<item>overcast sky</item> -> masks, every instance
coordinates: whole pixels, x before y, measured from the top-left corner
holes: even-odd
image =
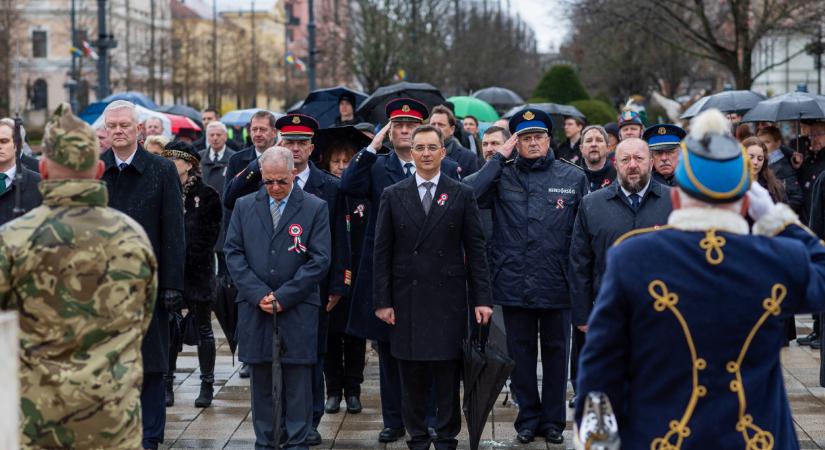
[[[568,29],[568,25],[564,15],[562,0],[509,0],[511,6],[520,16],[523,20],[531,26],[535,32],[537,37],[540,51],[555,51],[563,41]],[[226,10],[249,9],[253,0],[217,0],[219,9]],[[269,9],[275,5],[276,0],[254,0],[255,9]],[[209,5],[210,0],[201,0]],[[505,5],[508,0],[501,0]]]

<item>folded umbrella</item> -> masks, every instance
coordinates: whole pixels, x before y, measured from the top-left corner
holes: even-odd
[[[378,124],[382,124],[387,122],[387,118],[385,110],[387,103],[398,98],[412,98],[425,104],[430,110],[437,105],[444,104],[446,100],[439,90],[430,84],[424,83],[417,83],[402,82],[391,85],[380,87],[369,97],[364,102],[358,109],[356,114],[371,123]]]
[[[235,335],[237,324],[237,306],[235,302],[237,291],[229,275],[220,273],[217,277],[217,289],[214,310],[215,315],[223,331],[230,349],[230,352],[234,355],[237,345],[237,341]]]
[[[456,96],[446,99],[454,104],[455,112],[455,116],[461,118],[471,115],[482,122],[493,122],[499,119],[499,115],[493,107],[485,101],[478,98],[466,96]]]
[[[700,99],[685,111],[680,117],[682,119],[689,119],[704,111],[711,109],[717,109],[724,113],[736,113],[743,114],[765,99],[765,97],[755,92],[747,90],[732,90],[730,91],[723,91]]]
[[[514,362],[506,353],[487,341],[490,326],[479,326],[479,332],[471,336],[463,344],[464,384],[464,397],[462,407],[467,425],[470,446],[471,450],[478,450],[484,427],[491,411],[514,366]]]
[[[310,93],[303,102],[296,112],[310,116],[314,118],[318,121],[321,128],[325,128],[335,126],[336,122],[340,117],[338,105],[340,97],[345,94],[350,94],[355,100],[353,107],[357,109],[367,98],[367,94],[341,86],[317,90]]]

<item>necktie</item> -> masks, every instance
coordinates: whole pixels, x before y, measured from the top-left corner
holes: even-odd
[[[216,163],[218,160],[218,156],[217,154],[213,152],[212,154],[212,158],[211,159],[213,163]]]
[[[433,198],[431,190],[435,183],[427,181],[427,182],[422,183],[426,190],[422,200],[422,205],[426,214],[428,214],[432,204]]]
[[[408,177],[412,175],[412,167],[414,166],[413,163],[409,162],[408,162],[404,164],[405,173],[404,171],[406,177]]]
[[[273,200],[271,207],[271,212],[273,224],[273,230],[277,229],[281,214],[280,211],[280,206],[283,201]]]
[[[123,162],[118,165],[119,170],[122,171],[128,166],[128,164],[124,162]]]
[[[4,193],[7,189],[6,185],[6,181],[9,177],[4,173],[0,173],[0,194]]]
[[[631,204],[631,205],[634,210],[638,210],[640,205],[641,197],[636,193],[632,193],[629,197]]]

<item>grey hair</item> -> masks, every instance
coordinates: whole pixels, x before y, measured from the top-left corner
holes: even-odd
[[[137,109],[134,103],[124,100],[116,100],[111,103],[107,105],[103,112],[104,120],[108,112],[120,109],[130,109],[132,114],[133,119],[136,124],[139,123],[139,118]]]
[[[292,152],[287,148],[279,146],[273,146],[263,152],[259,160],[260,167],[268,163],[275,164],[284,163],[288,170],[292,171],[294,168],[294,162]]]
[[[217,121],[212,121],[207,125],[206,130],[208,132],[210,128],[217,128],[221,129],[224,133],[227,133],[227,129],[225,125],[221,122]]]
[[[583,140],[585,135],[589,132],[589,131],[594,130],[598,131],[602,136],[606,142],[610,141],[609,140],[607,131],[600,125],[589,125],[582,130],[581,135],[581,139]]]
[[[151,116],[150,115],[144,122],[144,126],[148,124],[149,121],[153,121],[154,120],[158,121],[161,127],[163,128],[163,122],[159,117]]]

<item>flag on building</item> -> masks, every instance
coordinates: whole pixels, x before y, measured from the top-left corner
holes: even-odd
[[[83,52],[84,56],[88,57],[94,60],[98,60],[98,54],[97,54],[89,43],[89,42],[84,40],[82,46],[83,44]]]
[[[287,64],[296,66],[295,67],[299,70],[303,72],[307,69],[305,63],[291,52],[287,52],[286,56],[286,60]]]

